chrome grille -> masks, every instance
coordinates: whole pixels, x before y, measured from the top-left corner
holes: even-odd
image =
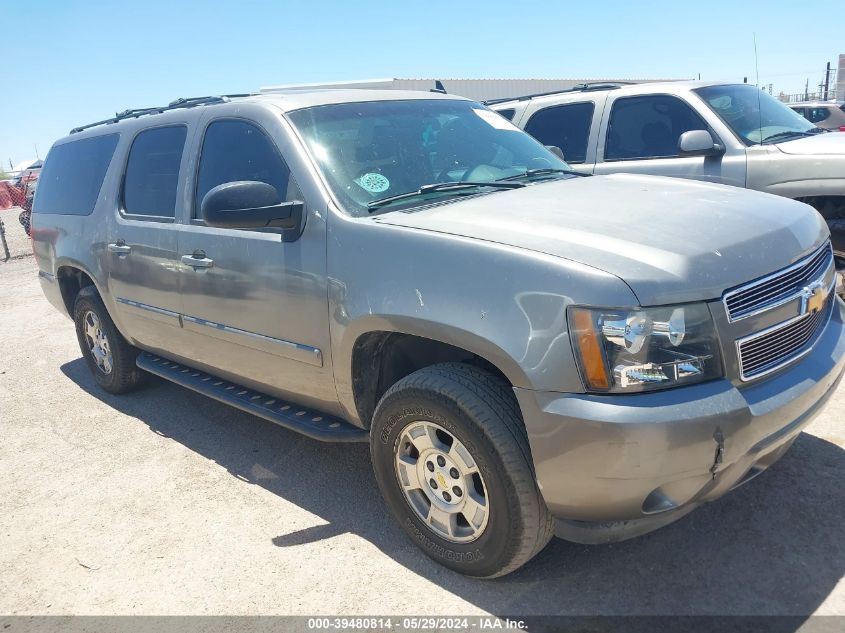
[[[814,313],[806,313],[787,322],[737,341],[741,379],[748,380],[760,376],[775,370],[784,364],[795,360],[808,351],[810,342],[825,323],[830,312],[829,308],[831,301],[829,296],[824,308]]]
[[[813,254],[778,272],[758,280],[726,292],[723,300],[731,323],[752,316],[792,300],[808,283],[821,277],[833,263],[832,245],[828,242]]]

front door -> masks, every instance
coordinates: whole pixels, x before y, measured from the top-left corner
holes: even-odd
[[[181,310],[185,335],[192,348],[190,361],[197,366],[250,387],[325,410],[337,403],[331,367],[326,278],[326,231],[324,218],[306,203],[306,224],[302,235],[292,241],[284,241],[278,229],[243,230],[208,227],[200,216],[201,201],[207,192],[220,184],[236,181],[262,181],[275,187],[281,200],[303,200],[284,155],[293,152],[295,142],[283,123],[265,110],[255,111],[252,118],[207,118],[200,138],[192,216],[179,235]]]
[[[677,96],[665,94],[655,94],[627,97],[608,97],[609,116],[605,116],[600,137],[599,158],[594,171],[596,175],[622,172],[687,178],[744,187],[746,178],[746,158],[744,149],[727,146],[724,154],[704,157],[679,156],[678,147],[680,136],[685,132],[695,130],[709,130],[716,142],[725,145],[712,128],[687,102]]]
[[[146,348],[166,353],[179,353],[182,339],[180,322],[179,273],[177,266],[177,203],[182,186],[179,178],[188,131],[187,122],[142,130],[132,140],[117,206],[109,224],[109,238],[105,251],[105,266],[108,272],[109,293],[115,300],[117,323],[131,341]]]

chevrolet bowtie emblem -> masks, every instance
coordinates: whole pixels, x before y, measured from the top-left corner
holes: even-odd
[[[801,314],[813,314],[820,311],[824,306],[829,293],[828,289],[824,285],[823,281],[817,281],[812,284],[804,288],[801,293]]]

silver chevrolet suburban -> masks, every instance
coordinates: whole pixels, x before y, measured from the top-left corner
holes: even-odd
[[[632,84],[583,84],[569,90],[487,102],[490,106],[547,145],[559,147],[568,163],[575,169],[591,174],[634,173],[687,178],[749,188],[803,201],[817,209],[829,223],[839,270],[845,272],[845,134],[822,129],[768,94],[751,85],[696,81]]]
[[[83,357],[102,389],[126,393],[149,372],[320,441],[369,442],[380,491],[402,528],[430,557],[464,574],[492,578],[514,570],[539,552],[553,535],[585,544],[621,540],[659,528],[754,477],[780,458],[837,387],[845,369],[845,303],[834,294],[835,274],[828,227],[812,207],[781,197],[705,183],[632,175],[585,177],[505,119],[476,102],[435,93],[344,90],[180,99],[165,107],[132,110],[75,130],[52,147],[43,169],[32,221],[32,239],[43,290],[52,305],[73,318]]]

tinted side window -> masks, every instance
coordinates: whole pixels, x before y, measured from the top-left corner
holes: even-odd
[[[551,145],[559,147],[563,152],[565,160],[570,163],[581,163],[585,161],[588,141],[594,109],[593,102],[587,102],[546,108],[535,113],[527,123],[525,130],[545,145]]]
[[[691,130],[708,129],[707,125],[690,106],[678,98],[666,95],[654,95],[618,99],[613,103],[606,141],[605,160],[618,160],[644,158],[673,157],[678,156],[678,142],[681,134]]]
[[[124,212],[132,214],[173,218],[175,214],[176,199],[180,165],[186,138],[187,129],[184,125],[151,129],[143,131],[135,138],[131,147],[127,164],[124,185]]]
[[[813,123],[817,123],[825,120],[830,117],[830,112],[827,108],[821,107],[813,107],[807,109],[805,116],[809,121]]]
[[[119,137],[118,133],[73,141],[56,146],[51,149],[41,172],[33,210],[36,213],[46,213],[76,215],[88,215],[92,213],[101,189],[107,169],[113,156]]]
[[[206,130],[201,153],[194,216],[199,218],[201,201],[208,191],[221,184],[234,181],[259,181],[275,186],[281,200],[286,200],[290,174],[290,170],[281,157],[273,141],[257,126],[247,122],[238,120],[222,120],[212,122]]]

